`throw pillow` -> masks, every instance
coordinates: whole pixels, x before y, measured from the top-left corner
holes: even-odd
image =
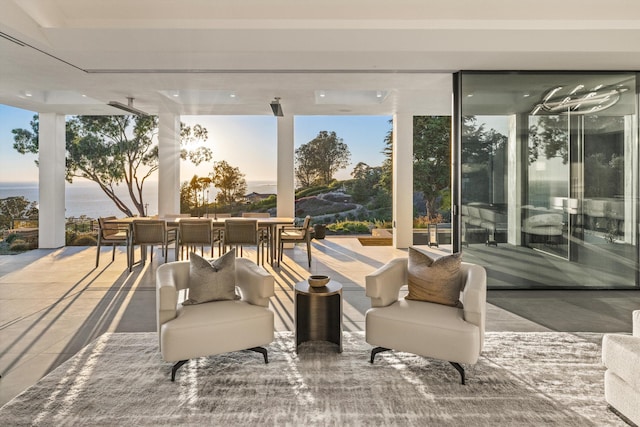
[[[188,293],[188,299],[183,302],[183,305],[193,305],[212,301],[227,300],[233,300],[238,298],[235,293],[235,251],[230,251],[215,260],[209,261],[194,253],[190,253],[190,265]]]
[[[408,269],[408,287],[409,293],[404,299],[423,301],[457,307],[463,307],[459,299],[461,288],[460,273],[461,257],[461,253],[457,253],[435,259],[413,248],[409,248]]]

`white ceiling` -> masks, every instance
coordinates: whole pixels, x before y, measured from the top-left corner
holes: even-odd
[[[19,44],[0,37],[0,103],[36,111],[70,114],[115,114],[120,111],[106,105],[108,101],[127,102],[126,97],[135,97],[135,106],[150,113],[270,115],[269,102],[280,96],[285,114],[393,114],[400,111],[418,114],[449,114],[451,109],[452,71],[467,70],[640,70],[640,2],[636,0],[327,0],[0,0],[0,32],[17,40]]]

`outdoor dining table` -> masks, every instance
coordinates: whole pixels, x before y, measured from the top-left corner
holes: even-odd
[[[278,235],[278,227],[294,224],[295,217],[275,217],[253,218],[230,217],[218,218],[210,218],[214,227],[224,227],[224,223],[226,219],[241,220],[257,220],[259,227],[269,228],[270,242],[270,263],[273,264],[277,258],[276,253],[278,246],[276,239]],[[133,241],[132,237],[133,221],[138,220],[144,220],[161,219],[163,218],[145,217],[125,217],[123,218],[113,219],[105,222],[110,224],[127,225],[129,228],[129,239],[127,239],[128,253],[132,253],[133,249]],[[197,219],[197,217],[183,218],[169,218],[165,219],[168,227],[177,227],[180,219]]]

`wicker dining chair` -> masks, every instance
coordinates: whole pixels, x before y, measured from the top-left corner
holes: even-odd
[[[151,246],[151,252],[150,261],[153,262],[153,246],[157,245],[161,247],[164,260],[166,261],[168,253],[168,247],[169,243],[176,241],[177,228],[168,228],[166,220],[133,220],[133,231],[131,239],[130,260],[129,271],[131,271],[134,261],[135,245],[141,245],[142,266],[146,261],[146,250],[147,246]]]
[[[178,244],[180,248],[180,258],[183,259],[184,249],[185,245],[187,248],[187,260],[189,257],[189,252],[199,246],[201,250],[201,255],[204,256],[204,246],[211,246],[211,257],[213,257],[214,249],[214,235],[212,232],[212,220],[208,218],[203,218],[199,219],[181,219],[178,223]]]
[[[240,248],[240,256],[242,256],[242,249],[244,245],[256,246],[256,264],[260,264],[260,248],[263,243],[260,237],[260,233],[257,220],[247,219],[227,219],[224,224],[223,247],[234,246],[236,253],[239,246]],[[262,264],[264,264],[264,251],[263,249],[262,258]]]
[[[115,259],[115,249],[116,245],[127,245],[127,261],[129,262],[128,246],[129,230],[128,226],[121,226],[117,224],[109,223],[109,221],[117,219],[114,215],[107,217],[98,217],[98,223],[99,227],[97,240],[96,267],[97,268],[99,264],[101,245],[109,244],[113,246],[112,255],[112,263]]]

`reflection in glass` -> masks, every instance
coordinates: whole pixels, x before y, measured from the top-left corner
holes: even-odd
[[[461,111],[460,147],[461,170],[460,241],[467,260],[487,266],[489,286],[509,288],[591,287],[602,288],[626,288],[638,286],[638,135],[636,79],[634,74],[597,73],[461,73]]]

